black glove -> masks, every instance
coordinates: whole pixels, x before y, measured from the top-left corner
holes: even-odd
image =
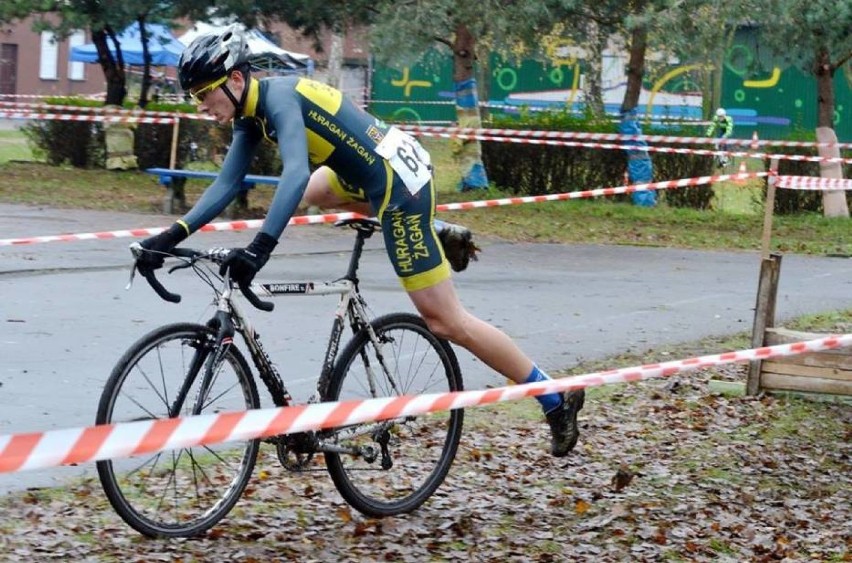
[[[152,252],[143,252],[137,259],[136,265],[140,272],[151,271],[161,268],[163,266],[165,255],[162,253],[169,253],[173,250],[175,246],[188,237],[187,229],[181,223],[175,223],[167,230],[146,239],[139,244],[143,248]]]
[[[249,285],[257,273],[267,262],[271,253],[277,244],[277,240],[268,234],[262,232],[257,234],[252,243],[244,249],[235,249],[230,252],[220,267],[219,273],[224,276],[229,269],[231,278],[240,285]]]

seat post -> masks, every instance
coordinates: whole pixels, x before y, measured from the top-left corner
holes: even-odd
[[[356,283],[358,282],[357,273],[358,268],[364,245],[365,239],[373,233],[367,233],[360,229],[356,229],[356,238],[350,260],[346,276],[346,278]]]

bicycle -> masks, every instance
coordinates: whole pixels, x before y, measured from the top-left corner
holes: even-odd
[[[727,143],[721,138],[717,138],[714,142],[715,151],[718,151],[714,156],[714,163],[717,168],[723,169],[730,163],[730,159],[728,155],[725,151],[727,151]]]
[[[397,312],[370,319],[367,304],[360,292],[357,272],[365,240],[381,227],[373,219],[351,219],[336,223],[356,230],[356,238],[346,275],[334,281],[235,284],[217,271],[230,250],[218,248],[203,252],[179,247],[170,254],[181,262],[168,271],[189,268],[213,290],[216,312],[206,324],[178,323],[159,327],[139,339],[119,359],[102,391],[96,422],[103,424],[255,409],[260,407],[256,379],[234,335],[239,334],[258,374],[276,407],[294,404],[284,382],[239,303],[240,292],[256,308],[272,312],[274,304],[259,298],[293,295],[340,295],[314,398],[307,402],[347,400],[463,390],[462,374],[450,343],[434,335],[419,316]],[[204,533],[227,515],[242,494],[254,468],[261,441],[274,444],[279,462],[290,471],[307,471],[316,454],[322,454],[333,483],[347,503],[369,517],[385,517],[410,512],[422,505],[444,481],[456,454],[463,426],[463,410],[259,439],[157,453],[143,459],[97,461],[99,480],[114,510],[134,529],[149,537],[188,537]],[[181,296],[168,291],[151,270],[142,274],[161,298],[178,303]],[[354,334],[338,355],[346,321]],[[137,258],[144,249],[136,243],[130,247]]]

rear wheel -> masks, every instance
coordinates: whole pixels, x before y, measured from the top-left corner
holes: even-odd
[[[350,505],[368,516],[381,517],[410,512],[426,501],[443,482],[455,457],[462,431],[463,410],[454,410],[351,426],[334,431],[323,441],[339,447],[348,453],[325,453],[327,468],[339,492]],[[339,357],[330,380],[327,400],[353,400],[456,391],[463,390],[462,378],[456,357],[449,344],[429,331],[422,319],[414,315],[396,313],[375,319],[371,324],[378,340],[378,348],[372,341],[367,330],[361,330],[348,344]]]
[[[96,424],[106,424],[190,416],[195,405],[200,403],[200,415],[259,408],[259,400],[255,384],[246,361],[234,345],[229,346],[218,366],[211,366],[216,334],[203,325],[182,323],[164,326],[141,338],[119,360],[106,384],[100,400]],[[102,487],[116,512],[132,527],[146,536],[181,537],[201,534],[222,519],[239,499],[251,475],[258,452],[258,440],[248,440],[155,453],[129,459],[98,461],[97,468]],[[202,398],[200,389],[205,370],[212,370],[209,387]]]

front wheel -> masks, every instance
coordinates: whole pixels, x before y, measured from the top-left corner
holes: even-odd
[[[367,516],[384,517],[410,512],[424,503],[443,482],[455,457],[462,431],[463,409],[350,426],[330,432],[323,442],[337,447],[337,452],[325,452],[326,465],[336,487],[349,504]],[[366,328],[356,334],[341,353],[331,376],[326,400],[353,400],[456,391],[463,390],[462,377],[455,354],[447,342],[435,336],[419,316],[397,313],[377,318],[370,324],[376,336],[375,343]]]
[[[182,323],[161,327],[141,338],[118,361],[102,392],[96,423],[105,424],[172,418],[189,415],[196,411],[207,414],[260,408],[258,394],[248,365],[236,346],[230,345],[219,363],[214,366],[215,332],[202,325]],[[160,452],[130,459],[98,461],[97,469],[102,486],[112,506],[125,522],[144,535],[152,537],[185,537],[199,535],[214,525],[229,512],[241,495],[251,475],[258,452],[258,439]],[[203,380],[208,380],[206,391],[200,389]]]

